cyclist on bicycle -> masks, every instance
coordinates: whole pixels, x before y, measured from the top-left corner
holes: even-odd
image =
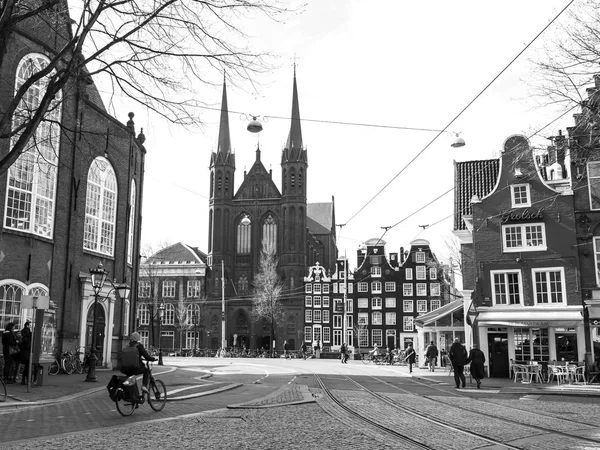
[[[369,351],[369,354],[374,357],[378,356],[379,353],[378,346],[375,342],[373,350]]]
[[[144,359],[148,361],[156,361],[156,358],[150,355],[141,342],[140,343],[141,337],[138,332],[133,332],[130,337],[130,341],[128,347],[137,347],[139,354],[140,361],[138,370],[130,370],[126,371],[125,375],[129,376],[136,375],[143,375],[143,381],[142,392],[148,392],[148,385],[150,374],[150,369],[148,369],[144,363]]]

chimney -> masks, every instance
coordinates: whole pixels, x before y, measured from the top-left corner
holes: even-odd
[[[405,259],[404,252],[404,248],[402,247],[400,247],[400,264],[403,264]]]
[[[361,267],[366,257],[366,253],[367,249],[366,245],[362,244],[358,247],[357,254],[357,267]]]
[[[391,267],[396,268],[400,267],[399,266],[398,261],[398,254],[396,253],[390,253],[389,258],[389,262]]]

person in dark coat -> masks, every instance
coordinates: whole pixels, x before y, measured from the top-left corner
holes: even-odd
[[[20,352],[20,364],[24,364],[23,374],[21,384],[27,384],[29,371],[30,354],[31,350],[32,333],[30,327],[30,322],[26,321],[22,330],[21,331],[21,340],[19,344]]]
[[[412,373],[412,367],[414,363],[415,365],[416,359],[416,353],[412,345],[413,344],[409,344],[406,351],[406,355],[404,360],[409,363],[409,373]]]
[[[16,381],[12,378],[12,372],[13,366],[17,359],[11,354],[9,350],[11,346],[16,346],[17,342],[16,337],[13,331],[15,325],[13,322],[9,322],[6,326],[3,332],[2,337],[2,342],[4,362],[3,378],[8,385]]]
[[[485,370],[484,366],[486,359],[484,353],[478,348],[478,344],[474,344],[468,355],[467,363],[470,363],[470,372],[472,376],[476,380],[477,384],[477,388],[480,389],[481,383],[481,379],[483,379],[485,374]]]
[[[344,343],[343,342],[340,348],[340,353],[341,363],[345,363],[346,361],[346,344]]]
[[[461,344],[460,339],[456,338],[454,342],[450,348],[448,355],[452,364],[454,372],[454,378],[457,390],[460,386],[461,382],[464,389],[466,386],[466,381],[464,373],[464,367],[467,363],[468,355],[465,347]]]
[[[156,361],[157,359],[150,355],[144,347],[141,342],[141,335],[137,332],[133,332],[130,337],[130,341],[128,347],[137,347],[139,354],[140,362],[138,370],[124,371],[125,375],[129,376],[134,375],[143,375],[143,381],[142,392],[148,392],[148,386],[150,375],[150,370],[145,367],[144,360],[151,361]]]

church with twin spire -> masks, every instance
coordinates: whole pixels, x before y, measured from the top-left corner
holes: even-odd
[[[304,296],[303,279],[309,267],[318,263],[331,273],[335,270],[337,255],[334,198],[324,203],[307,203],[308,167],[308,152],[303,143],[296,76],[294,69],[290,132],[281,154],[281,183],[279,189],[273,179],[271,170],[266,170],[261,159],[260,146],[256,150],[256,159],[249,171],[245,171],[240,187],[235,191],[235,157],[231,144],[226,86],[224,82],[217,150],[211,154],[210,167],[209,232],[207,267],[207,322],[212,343],[220,343],[222,314],[222,299],[225,298],[225,323],[227,346],[258,348],[269,346],[270,324],[260,322],[252,315],[253,281],[258,272],[259,256],[264,241],[274,244],[279,263],[278,270],[283,285],[282,300],[285,312],[284,319],[276,328],[277,349],[287,340],[291,350],[301,345],[304,321]]]

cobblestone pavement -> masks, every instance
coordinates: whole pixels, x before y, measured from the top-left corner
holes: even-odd
[[[162,376],[169,389],[184,387],[205,372],[212,372],[214,381],[244,383],[241,387],[214,395],[168,403],[163,412],[155,413],[145,404],[130,417],[121,417],[107,396],[104,387],[114,372],[98,372],[99,378],[107,377],[92,388],[75,378],[58,375],[52,392],[41,387],[31,391],[32,397],[16,403],[35,405],[14,410],[14,405],[0,404],[0,449],[33,448],[53,449],[64,448],[126,448],[301,449],[313,447],[319,449],[410,448],[342,413],[320,394],[311,373],[342,379],[345,375],[363,376],[377,387],[378,381],[371,376],[392,381],[420,395],[401,394],[382,387],[382,392],[422,409],[429,407],[421,395],[430,396],[439,403],[430,410],[436,414],[445,413],[438,401],[447,403],[448,421],[473,424],[474,428],[521,441],[512,441],[520,448],[563,449],[600,448],[592,446],[582,447],[581,442],[547,434],[531,440],[524,429],[540,420],[558,430],[578,429],[580,433],[590,436],[599,434],[595,427],[600,418],[600,406],[585,401],[598,402],[598,386],[519,385],[507,380],[484,380],[484,389],[476,390],[473,386],[455,391],[447,373],[415,369],[411,377],[404,367],[366,366],[356,361],[344,366],[333,361],[223,360],[187,357],[185,362],[173,360],[154,372],[177,369]],[[360,390],[351,390],[341,380],[335,388],[342,389],[347,401],[362,406],[376,421],[406,430],[435,449],[476,449],[488,447],[478,439],[449,437],[448,431],[432,432],[431,425],[399,414],[395,411],[373,406]],[[513,416],[523,418],[517,426],[502,425],[497,432],[499,419],[485,416],[480,412],[494,413],[498,418]],[[451,407],[458,404],[466,408],[467,412],[453,413]],[[548,416],[547,420],[534,415],[541,410]],[[198,366],[187,368],[188,361]],[[560,400],[555,394],[564,395]]]

